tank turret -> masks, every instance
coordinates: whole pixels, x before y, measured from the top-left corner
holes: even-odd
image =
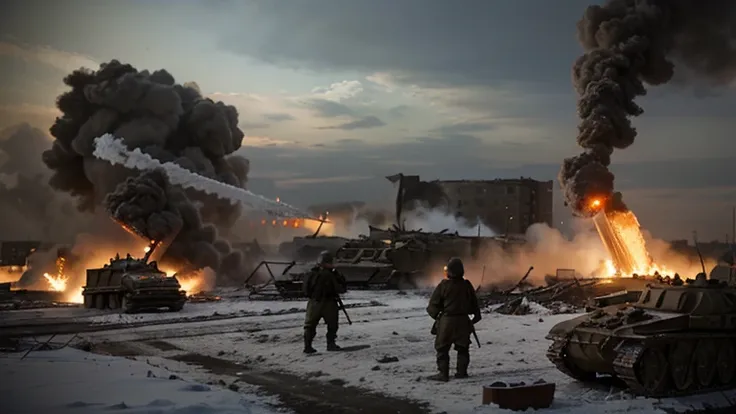
[[[704,272],[682,283],[648,285],[636,303],[609,306],[555,325],[546,337],[553,342],[546,354],[559,370],[576,379],[586,381],[595,379],[597,374],[613,375],[624,381],[634,393],[652,397],[684,395],[736,387],[736,289],[718,280],[707,279]]]

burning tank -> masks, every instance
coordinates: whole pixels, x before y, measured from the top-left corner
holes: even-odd
[[[623,380],[633,393],[650,397],[686,395],[720,389],[736,387],[736,289],[720,281],[707,279],[705,273],[700,273],[695,280],[689,279],[682,285],[649,285],[636,303],[609,306],[555,325],[546,337],[553,341],[547,353],[548,357],[560,371],[575,379],[582,381],[594,380],[597,374],[609,374]]]
[[[84,307],[100,309],[121,309],[125,314],[147,309],[167,308],[172,311],[180,311],[187,299],[186,294],[175,276],[170,277],[158,268],[156,261],[148,261],[160,242],[153,242],[142,259],[132,258],[129,253],[124,259],[117,256],[102,268],[96,269],[87,269],[86,284],[83,288]]]

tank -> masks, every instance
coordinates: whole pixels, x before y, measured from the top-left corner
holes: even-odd
[[[146,257],[142,259],[136,259],[127,254],[127,258],[121,258],[117,256],[102,268],[96,269],[88,269],[86,273],[86,284],[83,288],[84,307],[100,309],[120,309],[127,314],[150,309],[167,308],[171,311],[181,311],[186,301],[186,292],[181,289],[181,285],[175,276],[170,277],[164,272],[159,270],[155,261],[148,262]]]
[[[339,248],[349,241],[349,239],[335,236],[307,236],[303,237],[294,237],[292,241],[288,242],[284,242],[279,245],[279,254],[284,257],[297,261],[312,261],[316,260],[320,253],[326,250],[334,253]]]
[[[391,289],[396,288],[416,287],[417,281],[430,257],[427,250],[408,245],[403,245],[391,247],[384,244],[380,247],[347,247],[341,248],[336,252],[334,266],[345,278],[349,288],[387,288]]]
[[[686,395],[736,387],[736,289],[720,281],[707,279],[705,273],[700,273],[695,280],[689,279],[680,286],[661,284],[647,286],[636,303],[609,306],[555,325],[546,338],[553,341],[546,355],[560,371],[577,380],[584,381],[594,380],[598,374],[611,375],[623,381],[634,394],[650,397],[666,397]]]

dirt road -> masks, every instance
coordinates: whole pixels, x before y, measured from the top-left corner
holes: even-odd
[[[185,352],[166,358],[204,369],[217,376],[228,378],[230,383],[234,377],[245,383],[259,386],[264,393],[278,397],[285,407],[299,414],[310,414],[314,413],[335,414],[422,414],[430,412],[425,404],[383,395],[356,387],[347,386],[339,380],[325,382],[301,377],[283,372],[265,371],[211,356]],[[169,353],[178,350],[176,346],[160,340],[145,343],[123,342],[110,342],[93,344],[91,350],[97,353],[124,357],[149,356],[142,353],[141,348],[155,348]]]

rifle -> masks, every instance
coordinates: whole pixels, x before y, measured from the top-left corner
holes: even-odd
[[[474,324],[471,323],[471,331],[475,339],[476,343],[479,349],[481,346],[481,345],[475,329]]]
[[[440,312],[434,322],[431,329],[431,333],[432,335],[436,335],[437,334],[438,322],[442,316],[443,312]],[[475,340],[478,347],[480,349],[481,345],[474,326],[471,322],[471,332]]]
[[[347,320],[349,325],[352,325],[352,322],[347,312],[344,304],[341,299],[339,295],[336,295],[336,299],[339,307],[343,312],[346,317]]]

